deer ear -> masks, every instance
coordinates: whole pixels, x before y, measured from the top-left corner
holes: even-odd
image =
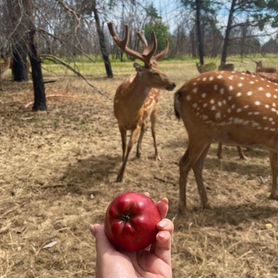
[[[133,65],[136,71],[138,72],[142,72],[144,68],[144,67],[137,63],[134,63]]]

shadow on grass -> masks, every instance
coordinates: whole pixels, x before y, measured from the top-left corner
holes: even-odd
[[[78,160],[74,165],[70,165],[59,181],[56,181],[58,185],[59,190],[56,190],[61,194],[70,193],[83,195],[94,194],[101,194],[101,188],[99,188],[105,184],[110,184],[115,181],[120,159],[120,157],[109,155],[103,155],[94,156],[84,159]],[[55,190],[55,186],[53,186],[53,190]]]
[[[271,203],[276,201],[267,200],[265,205],[258,205],[255,203],[247,203],[234,205],[230,204],[212,207],[204,210],[200,207],[197,207],[186,211],[186,215],[183,216],[179,215],[177,217],[177,224],[193,223],[197,226],[209,227],[218,226],[224,226],[226,225],[237,226],[240,230],[241,224],[252,223],[252,222],[267,219],[276,215],[277,213],[277,202],[275,206]],[[169,213],[169,217],[173,216],[173,211]]]

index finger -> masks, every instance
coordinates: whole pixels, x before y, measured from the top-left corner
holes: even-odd
[[[156,205],[160,213],[161,219],[165,218],[167,215],[169,207],[169,202],[167,198],[165,197],[163,198],[159,201],[158,201]]]

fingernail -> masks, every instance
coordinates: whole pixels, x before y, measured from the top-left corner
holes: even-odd
[[[165,228],[168,224],[167,220],[163,220],[159,222],[158,225],[160,228]]]
[[[90,225],[90,229],[93,235],[95,236],[96,232],[95,226],[92,224]]]
[[[168,204],[169,202],[168,198],[167,197],[163,197],[165,198],[162,198],[162,201]]]
[[[157,236],[161,239],[165,239],[165,235],[162,233],[158,233]]]

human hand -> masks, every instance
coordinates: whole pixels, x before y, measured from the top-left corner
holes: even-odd
[[[136,252],[119,252],[113,247],[107,238],[104,231],[104,225],[97,224],[91,225],[91,231],[96,239],[96,250],[97,254],[96,267],[96,278],[123,278],[146,277],[150,278],[167,277],[167,278],[172,277],[171,258],[171,241],[174,228],[173,224],[169,219],[165,218],[168,211],[168,198],[164,198],[156,204],[161,216],[162,220],[157,224],[158,232],[156,236],[156,241],[147,249]]]

